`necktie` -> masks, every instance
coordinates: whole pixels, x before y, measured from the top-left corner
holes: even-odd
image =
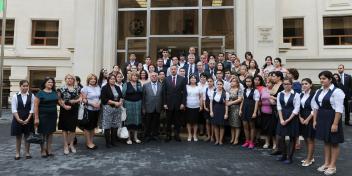
[[[175,88],[176,86],[176,77],[174,75],[172,79],[173,85]]]
[[[153,83],[152,89],[153,88],[154,95],[156,95],[157,91],[157,88],[156,83]]]
[[[211,76],[213,76],[213,70],[211,70],[210,73]]]
[[[344,85],[344,80],[343,73],[340,74],[341,83]]]
[[[192,75],[193,73],[193,66],[192,68],[193,64],[190,64],[190,68],[189,75]]]

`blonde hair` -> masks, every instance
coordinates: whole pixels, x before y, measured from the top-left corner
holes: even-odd
[[[136,76],[137,78],[138,79],[139,79],[139,75],[138,71],[132,71],[134,72],[130,72],[127,76],[128,80],[131,81],[132,77],[132,76]]]
[[[230,84],[234,79],[237,83],[237,87],[239,88],[240,86],[240,82],[238,77],[237,76],[233,77],[230,81]]]
[[[96,81],[95,85],[99,84],[98,83],[98,77],[96,75],[91,73],[91,75],[90,73],[87,77],[87,78],[86,82],[88,87],[89,85],[90,79],[91,81],[94,77]]]
[[[65,83],[66,84],[67,84],[67,80],[70,76],[74,81],[73,85],[76,86],[77,81],[76,83],[76,77],[72,74],[66,74],[64,79]]]

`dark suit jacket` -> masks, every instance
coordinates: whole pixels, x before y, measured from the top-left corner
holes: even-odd
[[[110,85],[106,84],[106,85],[102,87],[101,92],[101,100],[103,105],[107,105],[108,101],[110,100],[114,100],[114,96],[111,89]],[[119,95],[118,97],[118,101],[119,101],[121,97],[122,99],[122,92],[120,88],[118,88],[120,87],[116,85],[114,86],[117,91]]]
[[[152,86],[152,82],[151,82],[144,84],[143,89],[143,98],[142,102],[143,108],[144,108],[146,113],[152,113],[156,112],[160,113],[162,105],[162,85],[161,83],[157,81],[157,92],[155,96],[153,90]]]
[[[186,103],[186,99],[187,95],[186,86],[187,82],[185,78],[181,76],[177,75],[176,84],[176,86],[173,85],[172,81],[172,77],[171,75],[167,77],[166,77],[163,83],[163,105],[167,105],[169,110],[175,110],[173,109],[180,110],[180,106],[182,103],[185,107]]]
[[[185,72],[187,78],[189,74],[188,71],[188,70],[190,66],[187,62],[187,64],[185,64],[183,68],[185,69]],[[198,72],[198,70],[196,65],[194,62],[193,66],[194,64],[193,68],[194,66],[194,71],[193,69],[194,73],[193,71],[194,74]]]
[[[168,59],[167,60],[166,64],[163,65],[164,69],[165,70],[166,70],[170,67],[171,63],[171,59],[170,58]],[[163,60],[163,62],[164,62],[164,61]]]
[[[231,70],[231,63],[227,61],[223,61],[225,62],[222,62],[224,69],[225,70]]]
[[[342,87],[342,89],[344,92],[346,96],[346,98],[350,99],[351,95],[352,87],[352,79],[351,75],[344,73],[344,78],[340,78],[343,79],[344,79],[344,83]]]

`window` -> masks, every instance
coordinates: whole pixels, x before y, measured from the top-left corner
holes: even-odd
[[[118,44],[117,42],[118,49],[125,49],[125,38],[128,37],[142,37],[146,36],[147,24],[147,12],[145,11],[122,11],[118,12],[118,28],[119,26],[118,35]]]
[[[14,32],[15,24],[15,20],[11,19],[6,19],[6,26],[5,41],[5,45],[13,45],[14,43]],[[0,19],[0,38],[1,40],[2,28],[2,19]]]
[[[196,10],[161,10],[159,11],[152,11],[151,14],[151,34],[154,35],[185,35],[198,34],[198,11]]]
[[[304,19],[302,18],[296,18],[292,19],[284,19],[283,22],[283,42],[286,43],[291,43],[292,46],[304,46]]]
[[[43,83],[45,77],[48,76],[54,78],[55,78],[56,74],[56,71],[44,70],[30,70],[30,78],[29,83],[31,92],[36,93],[38,92],[40,88],[42,83]]]
[[[323,20],[324,40],[324,45],[352,45],[352,16],[341,16],[339,17],[324,17]]]
[[[58,46],[59,30],[59,21],[55,20],[49,20],[51,21],[45,20],[47,21],[39,20],[33,20],[32,23],[32,36],[31,45],[34,46]]]
[[[232,0],[203,0],[203,6],[232,6],[234,5],[234,1]]]

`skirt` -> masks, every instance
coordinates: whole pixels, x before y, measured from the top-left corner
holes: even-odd
[[[51,134],[56,131],[57,119],[57,113],[56,109],[52,111],[43,111],[39,110],[39,120],[38,133],[46,135],[49,134]]]
[[[88,110],[88,123],[85,125],[83,127],[84,130],[94,130],[97,126],[100,113],[100,111],[96,111]]]
[[[11,136],[18,136],[23,134],[25,135],[29,135],[30,133],[34,132],[34,117],[32,117],[28,124],[24,125],[21,124],[17,122],[17,121],[14,116],[12,121],[11,128]],[[27,118],[26,116],[25,118],[21,118],[22,120],[26,120]]]
[[[68,131],[73,132],[75,132],[78,122],[78,106],[72,106],[72,109],[68,110],[65,110],[65,109],[61,107],[60,110],[59,117],[58,130]]]
[[[125,125],[126,125],[128,129],[135,130],[139,129],[141,128],[142,120],[142,112],[141,114],[142,108],[142,101],[129,101],[125,100],[124,102],[124,106],[126,109],[127,119],[126,117]]]
[[[298,116],[296,116],[287,124],[285,126],[281,125],[280,121],[278,121],[277,130],[277,135],[281,136],[282,137],[288,136],[291,137],[298,137],[299,135],[299,125]]]
[[[277,123],[277,121],[276,117],[273,116],[273,114],[269,114],[263,113],[261,115],[261,124],[262,134],[264,135],[273,136],[275,135],[275,131]]]
[[[241,119],[239,115],[240,106],[238,105],[231,105],[229,108],[229,116],[228,121],[230,126],[235,128],[239,128],[241,127],[241,123],[242,123]]]
[[[340,120],[338,124],[338,131],[333,133],[331,131],[331,127],[333,123],[335,116],[335,112],[334,110],[324,109],[319,109],[317,115],[316,134],[316,138],[323,141],[327,143],[336,144],[345,142],[344,141],[344,137],[342,124],[342,120],[340,117]]]
[[[121,109],[119,108],[112,107],[109,105],[103,105],[102,122],[102,129],[106,129],[117,128],[121,127]]]
[[[220,103],[216,103],[214,100],[213,107],[213,111],[214,117],[212,119],[212,124],[220,126],[224,126],[225,125],[225,121],[224,117],[225,113],[225,104]]]
[[[199,109],[201,108],[187,108],[186,111],[186,123],[192,124],[193,125],[198,123],[199,113],[200,115]]]

